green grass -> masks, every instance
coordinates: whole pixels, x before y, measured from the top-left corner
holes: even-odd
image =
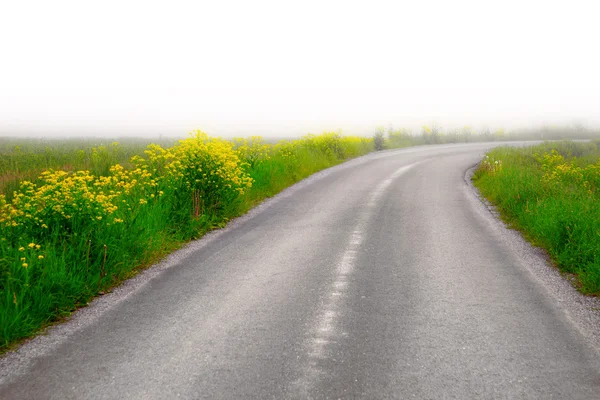
[[[586,143],[566,142],[549,143],[525,148],[497,148],[489,152],[472,179],[483,195],[497,207],[506,221],[521,231],[533,244],[546,249],[561,271],[576,274],[579,288],[583,293],[600,296],[600,211],[600,141]]]
[[[103,138],[73,139],[46,139],[0,138],[0,192],[11,198],[13,192],[19,189],[20,182],[26,180],[35,181],[42,171],[49,169],[58,169],[70,171],[87,170],[97,176],[108,174],[109,167],[118,163],[127,164],[132,156],[141,155],[148,145],[153,142],[168,146],[174,144],[175,140],[163,139],[152,141],[148,139],[134,138],[110,139]]]

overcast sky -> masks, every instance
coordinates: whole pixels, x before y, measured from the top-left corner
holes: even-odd
[[[341,129],[348,133],[370,133],[376,126],[415,127],[432,122],[446,127],[468,125],[496,128],[577,122],[600,125],[600,67],[598,11],[593,1],[462,1],[325,1],[249,1],[60,1],[35,1],[19,0],[0,3],[0,134],[59,135],[94,134],[155,136],[159,134],[184,136],[191,129],[202,129],[213,135],[249,135],[280,136]]]

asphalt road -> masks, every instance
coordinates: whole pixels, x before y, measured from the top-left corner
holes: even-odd
[[[597,345],[577,314],[528,266],[540,261],[536,251],[519,249],[465,181],[465,172],[479,161],[489,144],[423,147],[373,154],[326,171],[297,185],[221,231],[191,245],[76,315],[74,319],[4,358],[0,364],[0,399],[166,399],[177,398],[240,399],[285,399],[482,398],[600,399],[600,359]]]

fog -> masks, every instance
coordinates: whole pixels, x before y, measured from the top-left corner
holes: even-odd
[[[561,5],[535,1],[505,1],[501,2],[455,1],[385,2],[317,1],[287,2],[264,1],[174,2],[128,1],[81,2],[73,1],[23,1],[4,4],[0,19],[3,61],[0,65],[0,135],[42,137],[69,136],[182,136],[197,128],[218,136],[262,135],[268,137],[286,137],[331,130],[370,135],[378,126],[417,129],[425,123],[450,128],[468,125],[476,129],[511,129],[574,124],[595,128],[600,126],[600,63],[595,41],[600,35],[593,2],[572,1]]]

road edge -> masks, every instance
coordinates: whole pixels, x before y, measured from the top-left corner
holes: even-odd
[[[369,153],[349,160],[317,172],[284,189],[272,197],[267,198],[244,214],[230,220],[223,228],[210,231],[200,238],[186,243],[157,262],[142,270],[134,276],[125,280],[105,294],[97,296],[86,305],[75,310],[66,318],[47,326],[30,338],[24,340],[13,348],[0,355],[0,385],[6,384],[16,379],[26,373],[32,363],[37,359],[45,356],[63,344],[73,335],[91,325],[96,321],[99,316],[116,306],[143,288],[151,281],[169,269],[178,265],[183,260],[195,252],[199,251],[226,233],[253,219],[284,199],[289,197],[299,190],[333,173],[373,160],[394,156],[398,153],[405,152],[412,152],[422,150],[423,146],[410,147]]]
[[[532,245],[519,231],[510,227],[500,218],[500,214],[495,205],[482,195],[472,181],[472,177],[480,162],[466,170],[464,177],[465,186],[473,206],[491,225],[508,245],[515,250],[515,254],[524,268],[537,283],[541,286],[557,307],[583,336],[588,345],[600,356],[600,298],[596,297],[583,295],[575,287],[553,264],[546,250]]]

